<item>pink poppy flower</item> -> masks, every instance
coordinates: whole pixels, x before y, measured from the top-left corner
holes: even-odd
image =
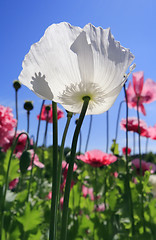
[[[17,185],[19,181],[19,178],[16,178],[12,180],[9,184],[9,188],[10,190],[14,189]]]
[[[9,141],[10,135],[12,135],[12,132],[17,123],[16,119],[13,118],[12,109],[8,107],[3,107],[5,106],[0,105],[0,147],[4,148],[2,147],[10,142]]]
[[[41,114],[41,120],[44,120],[49,122],[50,123],[54,122],[53,121],[52,117],[53,119],[52,105],[43,105],[42,111]],[[58,121],[59,119],[64,117],[64,115],[63,111],[59,108],[57,106],[57,117]],[[50,106],[50,109],[47,113],[46,107],[46,106]],[[37,119],[39,119],[40,115],[37,115]],[[48,112],[48,117],[47,115]]]
[[[128,127],[127,125],[128,131],[130,131],[137,132],[138,134],[138,119],[135,117],[129,117],[128,120]],[[140,120],[140,135],[142,136],[146,136],[147,132],[147,127],[146,123],[142,120]],[[126,119],[122,119],[120,123],[121,129],[122,129],[126,131]]]
[[[156,165],[150,162],[147,162],[143,160],[141,160],[142,173],[144,176],[145,171],[150,171],[150,173],[154,173],[156,170]],[[134,170],[135,168],[138,175],[140,174],[140,161],[139,159],[136,159],[132,160],[132,167]]]
[[[60,200],[60,206],[62,210],[63,208],[64,197],[61,197]]]
[[[67,176],[68,168],[69,164],[65,161],[63,159],[62,164],[62,173],[65,179]],[[77,170],[77,166],[75,162],[74,164],[73,171],[76,171]]]
[[[62,183],[60,187],[61,192],[63,192],[66,182],[66,180],[68,169],[69,164],[65,161],[62,161],[62,171],[63,179]],[[75,162],[74,164],[73,171],[76,171],[77,170],[77,166]],[[75,183],[73,179],[71,182],[71,190],[72,188],[73,187]]]
[[[19,138],[17,143],[16,146],[14,153],[15,155],[20,152],[21,154],[24,150],[26,145],[27,138],[26,134],[22,134]],[[13,131],[9,134],[11,135],[8,137],[9,142],[3,146],[3,151],[5,151],[5,152],[12,146],[14,137],[15,131]],[[25,132],[24,130],[22,131],[17,131],[16,135],[16,139],[18,136],[21,132]],[[30,143],[32,145],[33,145],[33,141],[31,138]]]
[[[116,179],[118,176],[118,172],[114,172],[113,175]]]
[[[86,151],[85,155],[81,155],[77,156],[77,159],[81,160],[86,163],[94,167],[100,167],[106,165],[108,165],[116,161],[117,159],[117,157],[111,154],[108,154],[103,152],[99,150],[92,150],[87,152]]]
[[[126,92],[127,92],[128,107],[137,109],[137,104],[139,98],[139,111],[146,115],[146,112],[143,104],[146,103],[150,103],[156,100],[156,83],[151,79],[147,79],[144,84],[144,74],[141,70],[140,72],[133,73],[133,87],[131,83],[132,82],[130,82]]]
[[[148,131],[147,129],[148,133],[149,134],[147,134],[149,138],[152,138],[150,139],[156,140],[156,124],[152,127],[148,127]]]
[[[50,191],[46,197],[48,200],[51,200],[52,196],[52,192]]]
[[[126,147],[125,147],[123,148],[122,149],[123,155],[126,155]],[[127,150],[127,154],[130,155],[131,151],[131,148],[128,148]]]
[[[94,199],[93,188],[89,188],[84,185],[82,185],[82,189],[83,197],[85,197],[85,198],[89,195],[91,200],[93,201]]]

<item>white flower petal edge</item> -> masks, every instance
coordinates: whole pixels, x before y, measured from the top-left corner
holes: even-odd
[[[112,105],[119,94],[124,83],[124,75],[134,58],[133,54],[127,49],[121,46],[119,42],[115,41],[109,29],[95,28],[92,24],[88,24],[82,29],[78,27],[71,26],[69,23],[64,22],[57,24],[53,24],[46,30],[44,35],[38,43],[32,45],[28,54],[26,55],[22,65],[23,69],[19,77],[20,81],[40,97],[46,99],[52,100],[61,104],[69,111],[76,113],[80,113],[83,102],[82,98],[88,95],[91,99],[88,107],[87,114],[98,114],[107,111]]]

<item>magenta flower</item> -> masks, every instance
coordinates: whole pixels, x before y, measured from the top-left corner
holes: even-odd
[[[128,131],[137,132],[138,134],[138,119],[135,117],[129,117],[128,120],[128,127],[127,125]],[[146,123],[142,120],[140,120],[140,135],[142,136],[146,136],[147,134],[147,127]],[[126,119],[122,119],[120,123],[121,129],[126,131]]]
[[[86,163],[94,167],[100,167],[106,165],[108,165],[116,161],[117,159],[117,157],[111,154],[108,154],[103,152],[99,150],[92,150],[87,152],[86,151],[85,155],[81,155],[77,156],[77,159],[81,160]]]
[[[52,105],[43,105],[42,111],[41,114],[41,120],[48,121],[50,123],[54,122],[53,121],[53,118]],[[64,115],[63,111],[59,108],[57,106],[57,117],[58,121],[59,119],[64,117]],[[46,107],[46,106],[50,106],[50,109],[47,113]],[[37,119],[39,119],[40,115],[37,115]],[[47,115],[48,113],[48,117]]]
[[[10,190],[14,189],[17,185],[19,181],[19,178],[16,178],[12,180],[9,184],[9,188]]]
[[[144,176],[145,171],[150,171],[150,173],[154,173],[156,170],[156,165],[150,162],[147,162],[143,160],[141,160],[142,173]],[[135,159],[133,160],[132,161],[132,167],[134,170],[135,168],[138,175],[140,174],[140,159]]]
[[[126,155],[126,147],[125,147],[123,148],[122,149],[123,155]],[[130,155],[131,151],[131,148],[128,148],[127,150],[127,154]]]
[[[14,128],[15,127],[17,122],[16,119],[13,118],[12,109],[8,107],[3,107],[5,106],[0,105],[0,147],[4,148],[2,147],[4,146],[10,142],[9,137],[10,139],[10,135],[12,135],[12,132]]]
[[[137,102],[139,107],[138,110],[141,112],[145,115],[146,115],[146,112],[143,104],[146,103],[150,103],[156,100],[156,83],[151,79],[147,79],[144,84],[144,74],[141,70],[140,72],[133,73],[133,87],[130,81],[129,85],[127,91],[126,90],[127,94],[128,105],[130,108],[134,108],[137,109]]]

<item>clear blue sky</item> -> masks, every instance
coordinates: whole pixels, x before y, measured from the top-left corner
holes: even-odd
[[[63,21],[67,21],[73,25],[82,27],[90,22],[97,27],[98,26],[105,28],[110,27],[113,34],[116,40],[120,41],[121,45],[130,49],[135,56],[135,62],[137,66],[135,71],[144,70],[145,78],[150,78],[156,81],[156,59],[155,61],[156,49],[155,45],[156,43],[156,1],[154,0],[93,0],[81,0],[77,1],[69,0],[46,0],[42,1],[36,0],[1,0],[0,3],[0,57],[1,81],[1,85],[0,104],[12,107],[15,114],[14,93],[12,86],[13,80],[17,79],[19,74],[22,69],[22,62],[26,53],[29,51],[31,45],[39,40],[48,26],[54,23],[58,23]],[[34,101],[34,110],[31,115],[30,130],[30,134],[36,134],[37,123],[36,116],[39,112],[40,106],[42,100],[40,99],[28,89],[24,85],[19,92],[19,130],[26,129],[26,114],[22,107],[25,100],[30,100]],[[89,149],[100,149],[105,151],[106,147],[106,113],[93,117],[93,126],[89,145]],[[124,97],[123,90],[117,100],[109,112],[110,123],[109,121],[110,144],[115,135],[115,130],[118,106],[120,102]],[[145,106],[147,113],[145,118],[141,113],[140,117],[146,121],[148,125],[154,125],[156,121],[155,113],[156,109],[156,102]],[[87,129],[88,129],[89,118],[87,115],[82,130],[83,146],[85,145]],[[125,132],[119,130],[118,142],[120,142],[120,148],[125,146]],[[70,146],[74,124],[74,118],[67,138],[67,145]],[[65,121],[66,120],[59,120],[59,143],[64,126]],[[39,142],[42,143],[44,128],[45,124],[42,123]],[[156,141],[150,141],[149,149],[153,149],[156,145]],[[129,112],[130,116],[136,116],[136,111],[130,110]],[[125,118],[125,108],[123,107],[121,117]],[[47,142],[51,143],[51,134],[49,133]],[[144,139],[142,142],[142,149],[144,152]],[[130,146],[132,144],[131,133],[130,135]]]

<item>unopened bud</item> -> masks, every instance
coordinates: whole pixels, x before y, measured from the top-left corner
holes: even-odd
[[[17,92],[20,87],[21,89],[21,85],[20,81],[16,80],[14,81],[13,82],[13,87],[14,87]]]
[[[51,108],[51,106],[50,105],[46,105],[45,109],[47,109],[45,110],[49,112]]]
[[[24,105],[24,109],[28,111],[31,111],[33,108],[33,102],[31,101],[25,101]]]

